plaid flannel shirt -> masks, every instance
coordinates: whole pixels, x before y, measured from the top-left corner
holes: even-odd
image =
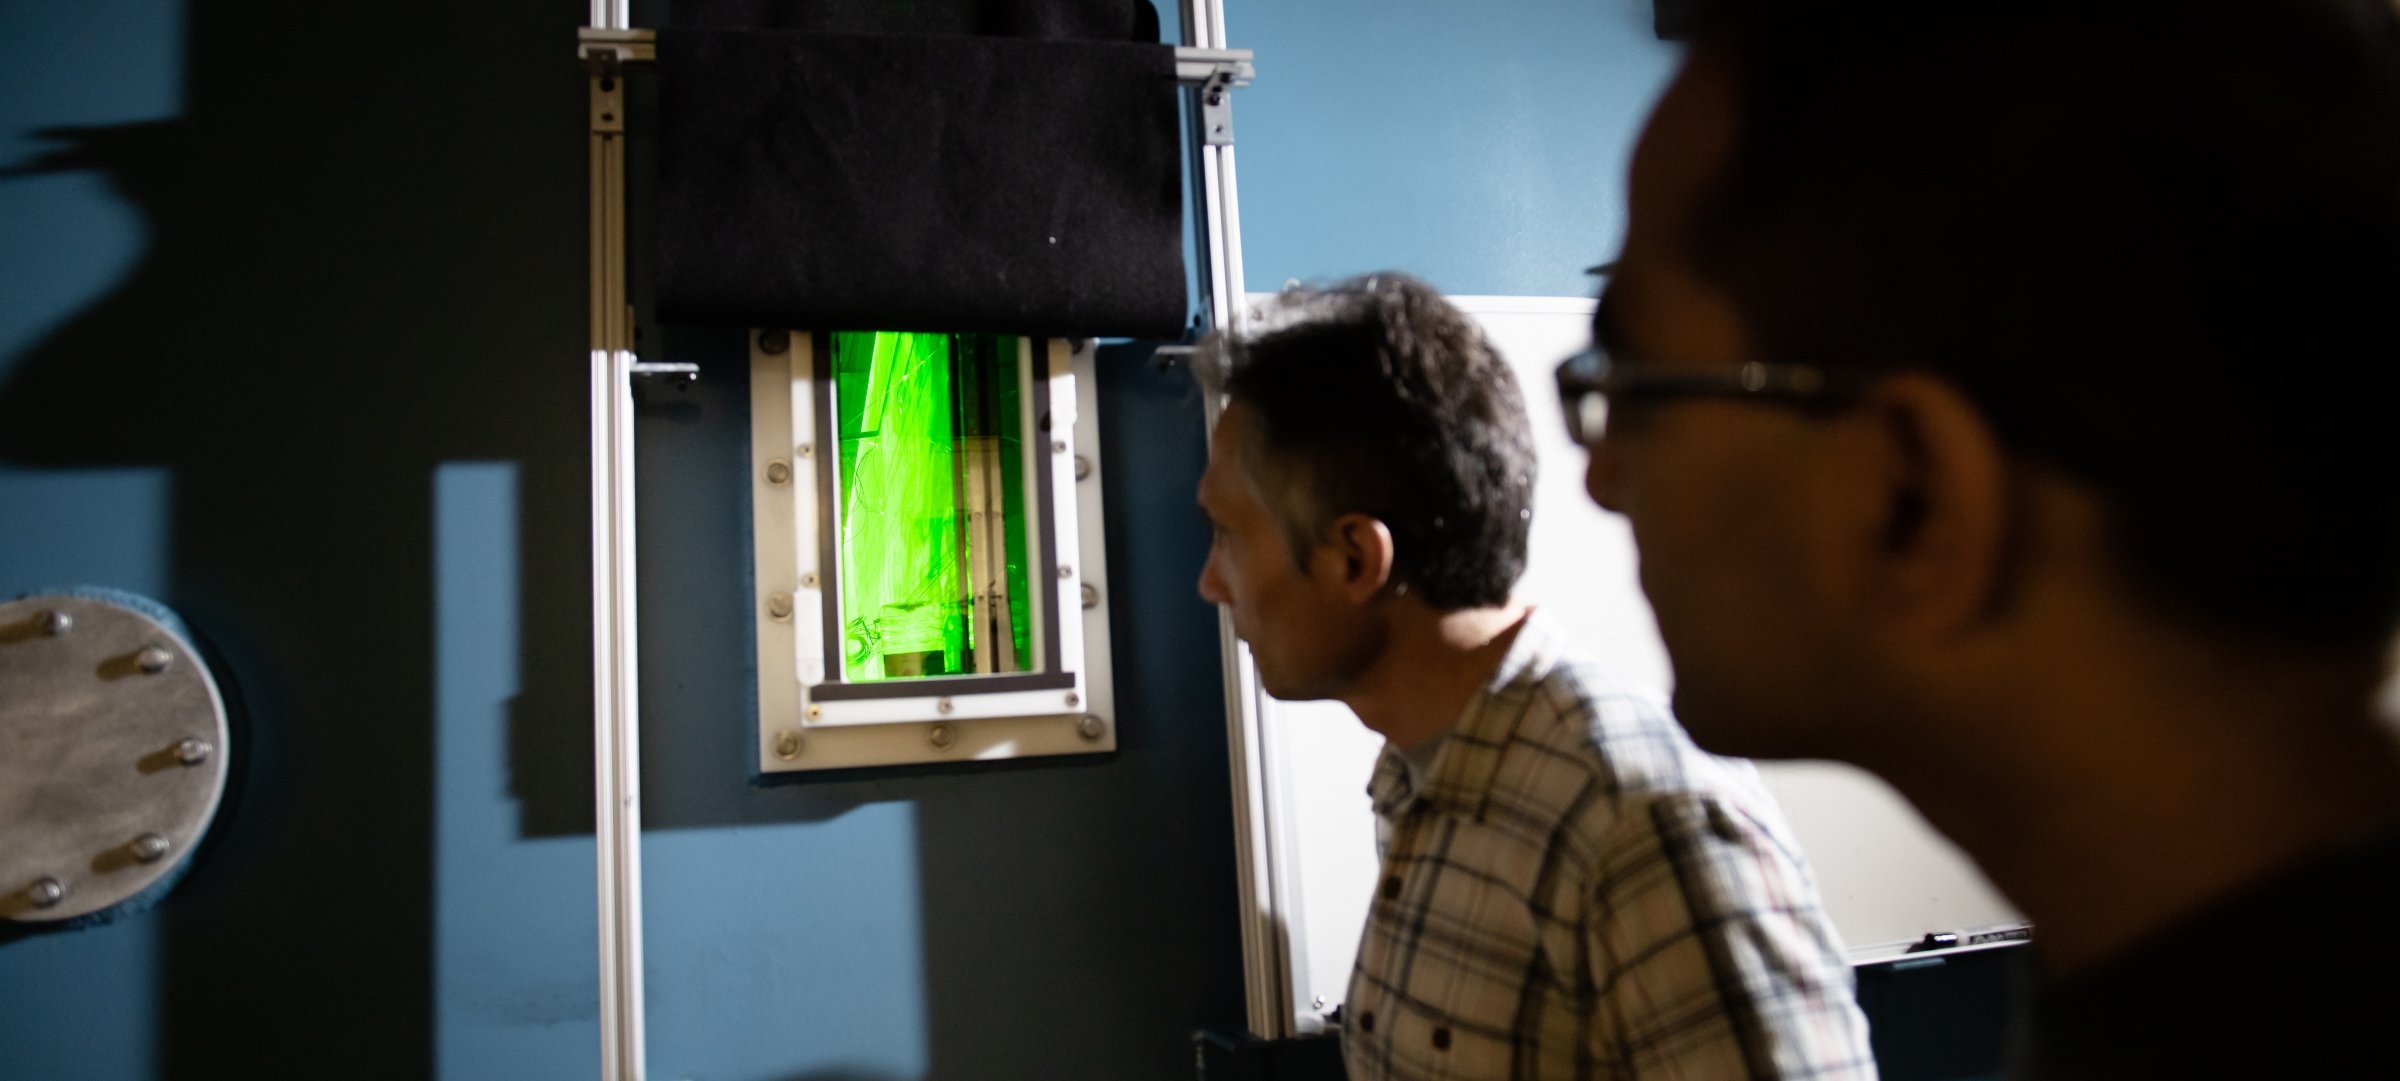
[[[1789,829],[1750,764],[1700,752],[1657,697],[1634,691],[1564,645],[1536,616],[1525,621],[1501,664],[1436,753],[1422,791],[1415,791],[1406,758],[1388,744],[1368,788],[1386,835],[1383,866],[1344,1007],[1343,1048],[1351,1081],[1766,1078],[1874,1078],[1875,1069],[1849,966]]]

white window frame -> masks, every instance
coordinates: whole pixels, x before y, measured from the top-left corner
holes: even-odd
[[[924,693],[905,693],[913,682],[877,683],[875,697],[820,695],[819,688],[839,684],[839,672],[826,672],[825,625],[827,545],[819,529],[828,510],[834,440],[819,432],[817,335],[792,329],[751,335],[753,470],[759,769],[771,773],[1110,752],[1116,747],[1092,344],[1052,339],[1021,338],[1019,375],[1024,381],[1029,470],[1047,470],[1049,536],[1043,537],[1043,515],[1029,521],[1031,547],[1054,557],[1029,575],[1030,588],[1049,591],[1056,623],[1059,687],[1004,689],[1022,677],[976,676],[929,679]],[[1037,348],[1047,364],[1037,387],[1033,359]],[[1040,476],[1028,476],[1029,499],[1038,499]],[[1046,393],[1047,424],[1037,410]],[[1047,633],[1037,613],[1035,638]]]

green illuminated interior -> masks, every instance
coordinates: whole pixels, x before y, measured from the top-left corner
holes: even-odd
[[[1018,337],[870,332],[830,335],[839,441],[840,499],[837,533],[844,678],[849,682],[1032,671],[1040,667],[1032,648],[1032,612],[1039,599],[1030,587],[1027,501]]]

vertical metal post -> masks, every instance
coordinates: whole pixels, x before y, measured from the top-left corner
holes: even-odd
[[[1245,319],[1242,254],[1233,146],[1229,140],[1214,140],[1203,128],[1201,117],[1203,98],[1213,90],[1205,85],[1195,91],[1192,103],[1192,154],[1197,165],[1196,192],[1202,207],[1200,223],[1204,233],[1200,256],[1210,292],[1207,316],[1210,329],[1238,331]],[[1219,0],[1186,0],[1186,44],[1197,49],[1220,50],[1228,48]]]
[[[1294,1036],[1290,965],[1291,951],[1284,883],[1277,873],[1277,832],[1271,825],[1266,733],[1260,728],[1261,713],[1250,705],[1259,692],[1251,659],[1236,637],[1228,617],[1220,616],[1220,628],[1226,693],[1238,880],[1243,908],[1242,933],[1248,1025],[1254,1034],[1270,1039]],[[1237,334],[1247,320],[1233,145],[1210,130],[1202,116],[1212,108],[1207,96],[1228,92],[1224,86],[1203,85],[1193,91],[1189,102],[1190,140],[1200,242],[1197,253],[1208,293],[1205,317],[1208,329]],[[1205,51],[1228,48],[1219,0],[1184,0],[1184,45]],[[1215,425],[1216,402],[1207,405],[1209,425]],[[1212,106],[1229,114],[1229,102]]]
[[[626,295],[625,126],[622,74],[614,62],[596,65],[591,79],[591,350],[590,361],[594,727],[602,1073],[603,1081],[641,1081],[646,1076],[641,886],[637,621],[635,595],[631,314]],[[629,29],[627,0],[593,0],[592,27],[605,30]]]

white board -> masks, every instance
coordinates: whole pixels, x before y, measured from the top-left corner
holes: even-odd
[[[1672,677],[1650,610],[1639,589],[1631,534],[1622,518],[1596,507],[1583,490],[1584,451],[1567,439],[1550,377],[1556,362],[1587,345],[1592,302],[1582,298],[1454,297],[1452,301],[1477,319],[1517,374],[1527,401],[1540,466],[1528,568],[1516,592],[1541,608],[1567,635],[1630,678],[1666,688]],[[1287,940],[1294,1031],[1311,1031],[1342,998],[1378,871],[1372,811],[1363,790],[1382,742],[1338,702],[1286,703],[1254,698],[1265,768],[1276,873],[1290,878],[1276,892],[1285,908],[1277,917]],[[1973,866],[1886,785],[1859,770],[1831,763],[1780,763],[1761,766],[1818,875],[1827,906],[1854,959],[1888,956],[1929,931],[1954,931],[2017,922],[2019,918]]]

